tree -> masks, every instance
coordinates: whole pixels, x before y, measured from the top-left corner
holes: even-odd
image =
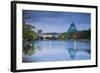
[[[31,41],[36,39],[37,37],[36,32],[31,29],[35,29],[35,27],[31,25],[29,25],[23,24],[23,39],[26,40]]]
[[[66,40],[67,39],[66,36],[67,38],[67,33],[61,33],[58,37],[59,40]]]
[[[35,31],[32,31],[36,28],[34,26],[30,25],[24,23],[23,26],[23,50],[24,54],[31,55],[34,53],[36,48],[35,49],[34,42],[33,41],[37,39],[37,35]]]
[[[29,17],[28,14],[23,12],[23,28],[22,26],[23,30],[22,28],[23,38],[23,50],[24,54],[28,55],[32,55],[35,51],[36,48],[35,47],[34,42],[36,41],[33,41],[37,39],[37,35],[35,31],[36,28],[34,28],[36,27],[25,23],[25,21],[30,19],[30,15]]]

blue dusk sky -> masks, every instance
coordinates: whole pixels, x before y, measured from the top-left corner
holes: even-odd
[[[67,32],[69,27],[71,23],[75,23],[75,25],[77,29],[77,30],[81,31],[79,30],[88,30],[91,26],[91,14],[89,13],[83,13],[69,12],[61,12],[47,11],[42,11],[28,10],[23,10],[23,17],[24,17],[23,21],[27,24],[29,24],[36,27],[36,30],[42,30],[44,33],[49,32],[60,32],[58,33],[63,32]]]

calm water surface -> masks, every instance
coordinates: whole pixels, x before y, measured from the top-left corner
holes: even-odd
[[[90,42],[88,41],[64,41],[50,40],[43,40],[39,41],[35,41],[37,42],[33,43],[35,48],[36,48],[35,51],[36,52],[30,55],[24,55],[23,53],[23,62],[38,62],[53,61],[63,61],[67,60],[65,61],[70,60],[86,60],[90,59],[90,54],[91,56],[90,52],[91,54],[90,50],[91,46],[90,48]]]

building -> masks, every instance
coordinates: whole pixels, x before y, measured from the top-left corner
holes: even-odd
[[[38,36],[41,37],[43,36],[43,32],[40,28],[37,32]]]

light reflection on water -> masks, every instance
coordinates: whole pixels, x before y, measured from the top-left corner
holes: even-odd
[[[26,54],[28,55],[24,55],[23,53],[23,62],[37,62],[52,61],[58,61],[73,60],[85,60],[90,59],[90,54],[91,56],[90,51],[90,42],[84,41],[76,41],[76,45],[75,46],[73,41],[64,41],[50,40],[43,40],[41,41],[36,41],[34,44],[35,49],[35,53],[34,53],[30,55]]]

